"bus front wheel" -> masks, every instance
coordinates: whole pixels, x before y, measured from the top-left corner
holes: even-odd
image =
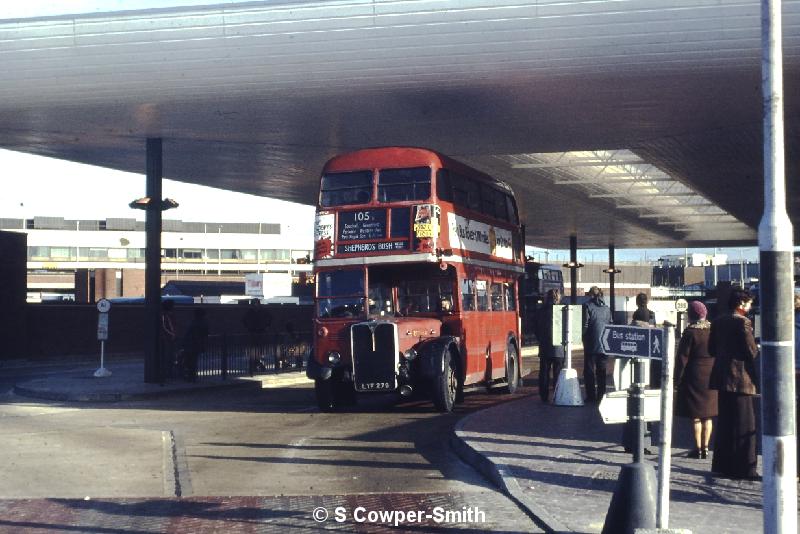
[[[337,406],[336,398],[334,390],[334,384],[332,380],[323,380],[317,379],[315,382],[315,393],[317,404],[320,410],[324,412],[331,412],[335,410]]]

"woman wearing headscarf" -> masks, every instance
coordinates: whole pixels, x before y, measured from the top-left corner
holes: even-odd
[[[718,415],[718,392],[709,388],[710,377],[715,359],[709,354],[708,347],[711,323],[706,320],[707,310],[701,301],[694,301],[689,304],[688,314],[690,323],[684,331],[677,350],[675,376],[677,391],[677,416],[692,418],[695,449],[689,453],[689,457],[704,459],[708,457],[708,451],[712,430],[712,418]]]

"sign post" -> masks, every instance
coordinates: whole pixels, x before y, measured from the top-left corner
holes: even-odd
[[[633,462],[622,466],[618,482],[609,507],[602,534],[633,534],[637,528],[656,528],[656,479],[653,466],[644,461],[644,441],[646,414],[646,395],[644,379],[646,359],[659,359],[663,357],[665,346],[664,331],[653,328],[607,325],[600,338],[605,354],[632,358],[634,365],[634,382],[629,388],[627,401],[628,409],[628,423],[635,426],[633,450]]]
[[[659,457],[658,486],[658,500],[656,514],[657,529],[667,529],[669,521],[669,482],[671,467],[671,449],[673,393],[673,372],[675,357],[675,333],[672,326],[665,323],[663,329],[666,350],[662,361],[661,394],[662,401],[661,406],[661,423]]]
[[[100,367],[95,371],[94,376],[100,378],[108,377],[112,375],[112,372],[104,367],[104,342],[108,339],[109,319],[109,313],[111,306],[110,300],[105,299],[100,299],[97,304],[98,316],[97,337],[101,344],[100,351],[101,360],[100,363]]]

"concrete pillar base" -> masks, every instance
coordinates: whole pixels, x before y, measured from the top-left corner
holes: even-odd
[[[583,401],[580,389],[580,384],[577,375],[577,370],[570,368],[561,369],[554,392],[553,403],[559,406],[583,406]]]

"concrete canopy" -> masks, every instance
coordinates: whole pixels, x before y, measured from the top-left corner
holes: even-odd
[[[763,201],[760,5],[759,0],[623,0],[563,1],[528,0],[304,1],[288,0],[0,21],[0,62],[4,67],[0,92],[0,147],[136,172],[144,172],[144,138],[164,138],[164,174],[168,178],[310,204],[315,203],[320,167],[333,154],[368,146],[405,145],[429,147],[487,171],[515,187],[531,246],[564,247],[569,233],[577,233],[579,247],[633,247],[754,244]],[[800,66],[800,0],[783,1],[784,65],[788,207],[794,225],[800,215],[798,177]]]

